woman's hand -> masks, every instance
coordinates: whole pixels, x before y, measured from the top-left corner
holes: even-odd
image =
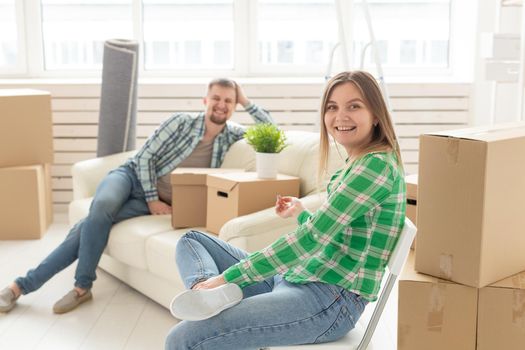
[[[151,201],[147,203],[148,205],[149,210],[152,215],[158,215],[171,214],[172,210],[170,206],[165,203],[161,201]]]
[[[275,207],[276,214],[282,218],[297,217],[301,212],[305,210],[305,209],[301,202],[298,198],[294,197],[287,196],[281,197],[283,196],[278,195]]]
[[[215,276],[208,279],[204,281],[199,282],[192,287],[192,290],[206,289],[210,289],[218,287],[224,284],[226,284],[226,282],[222,274],[221,275]]]

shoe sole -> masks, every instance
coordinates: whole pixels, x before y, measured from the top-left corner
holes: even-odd
[[[174,297],[170,304],[170,311],[173,316],[180,320],[198,321],[210,318],[231,307],[237,304],[242,300],[243,296],[242,289],[235,284],[230,283],[213,289],[189,290],[180,293]]]

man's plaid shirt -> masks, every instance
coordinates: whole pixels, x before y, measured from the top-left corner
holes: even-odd
[[[229,268],[224,273],[225,280],[244,287],[279,273],[288,281],[294,283],[322,282],[340,286],[361,296],[370,301],[376,300],[386,266],[404,225],[406,204],[404,174],[397,162],[397,158],[394,153],[378,152],[368,154],[355,161],[345,172],[343,176],[339,176],[342,170],[337,171],[332,177],[328,185],[328,196],[326,202],[314,214],[304,211],[298,217],[299,225],[296,230],[283,236],[267,247],[250,255],[245,259]]]
[[[134,157],[130,158],[126,164],[130,165],[135,171],[144,191],[146,200],[149,201],[158,200],[158,194],[156,186],[157,179],[167,174],[173,170],[193,152],[205,134],[205,116],[202,112],[198,114],[178,113],[173,115],[161,125],[147,141]],[[228,121],[224,129],[214,140],[212,158],[210,168],[217,168],[221,166],[227,151],[232,144],[243,138],[245,128],[235,123]],[[255,105],[251,104],[245,108],[257,123],[273,123],[271,116],[267,111]]]

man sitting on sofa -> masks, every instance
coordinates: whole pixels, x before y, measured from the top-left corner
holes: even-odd
[[[238,102],[250,114],[257,123],[273,122],[268,112],[250,102],[238,84],[230,79],[216,79],[209,82],[207,94],[204,99],[205,111],[197,114],[177,113],[164,122],[147,141],[137,154],[120,167],[110,172],[98,186],[87,217],[75,224],[63,242],[34,269],[28,271],[25,277],[19,277],[11,285],[0,291],[0,312],[8,312],[13,308],[20,295],[35,291],[56,274],[78,259],[75,275],[74,289],[54,304],[53,311],[59,314],[71,311],[82,303],[92,298],[91,288],[96,276],[96,268],[106,245],[112,225],[135,216],[171,214],[171,206],[162,200],[170,199],[169,173],[177,167],[220,167],[230,146],[243,137],[244,128],[228,121],[231,117]]]

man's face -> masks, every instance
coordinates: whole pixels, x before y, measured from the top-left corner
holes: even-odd
[[[208,92],[207,96],[204,99],[204,103],[206,107],[205,117],[217,125],[224,125],[231,116],[235,110],[236,102],[236,91],[235,89],[218,85],[213,85]]]

